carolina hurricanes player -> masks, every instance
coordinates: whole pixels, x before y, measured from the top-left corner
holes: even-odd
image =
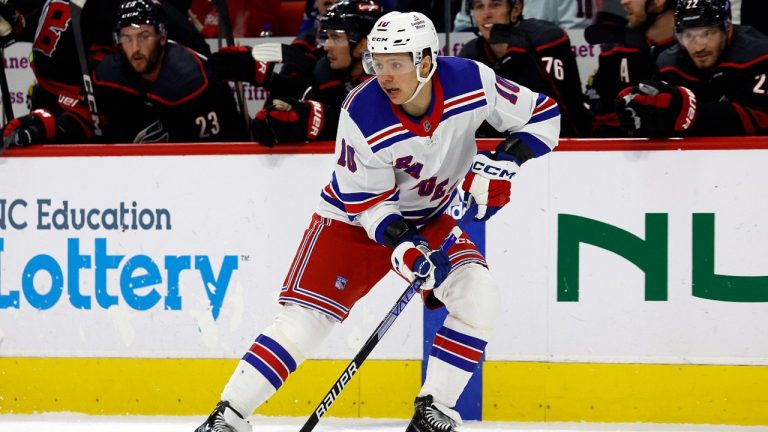
[[[462,420],[453,407],[480,360],[497,315],[498,293],[483,256],[466,236],[443,254],[437,247],[456,222],[444,212],[461,184],[478,202],[478,219],[485,220],[509,201],[511,178],[525,161],[549,153],[557,143],[560,124],[558,105],[551,99],[495,75],[491,68],[469,59],[437,56],[439,42],[433,24],[424,14],[392,12],[379,19],[368,37],[368,51],[363,55],[366,71],[377,76],[355,88],[343,103],[336,142],[335,165],[329,184],[322,190],[319,208],[312,218],[278,297],[283,307],[273,323],[260,334],[240,362],[222,394],[222,400],[197,432],[216,431],[250,432],[246,417],[275,393],[294,370],[317,348],[336,324],[345,320],[354,304],[385,276],[391,265],[404,279],[424,278],[425,301],[429,305],[446,307],[449,313],[433,344],[425,382],[415,402],[415,412],[407,432],[454,431]],[[484,121],[509,134],[496,151],[477,154],[474,132]]]

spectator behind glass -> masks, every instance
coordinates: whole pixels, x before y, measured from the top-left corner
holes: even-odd
[[[227,0],[233,35],[237,38],[246,37],[258,37],[266,25],[274,26],[278,19],[281,0]],[[219,20],[218,13],[211,0],[192,0],[189,12],[189,18],[194,23],[205,38],[214,38],[219,36]]]
[[[586,108],[577,65],[567,33],[555,24],[537,19],[523,18],[523,0],[468,0],[473,19],[480,36],[468,42],[462,49],[458,56],[475,60],[492,67],[498,75],[551,97],[559,104],[561,113],[561,137],[585,137],[590,131],[591,117]],[[486,126],[480,130],[480,135],[493,134]]]
[[[19,145],[53,143],[81,143],[91,141],[93,125],[91,115],[84,98],[82,75],[75,46],[72,26],[68,25],[62,30],[61,17],[69,15],[69,4],[59,1],[37,1],[18,3],[23,8],[18,11],[25,18],[18,21],[19,14],[10,7],[12,3],[0,5],[0,14],[14,22],[14,30],[3,43],[8,44],[16,40],[33,42],[31,54],[31,68],[38,84],[33,93],[30,106],[31,114],[20,117],[6,125],[3,138],[7,145]],[[87,2],[84,7],[81,22],[84,45],[88,48],[87,57],[91,70],[106,56],[117,50],[113,42],[114,18],[122,0],[101,0]],[[172,4],[179,4],[182,0],[172,2],[164,1],[158,4],[167,19],[166,26],[169,36],[203,54],[209,54],[208,45],[182,12],[176,9]]]
[[[314,72],[314,83],[310,88],[300,89],[301,97],[282,97],[273,99],[256,116],[252,124],[253,135],[260,144],[270,146],[279,143],[313,140],[330,140],[335,138],[342,103],[352,89],[368,77],[364,72],[362,62],[363,53],[367,47],[367,37],[377,19],[383,15],[383,8],[376,0],[343,0],[330,7],[318,20],[320,29],[318,43],[322,45],[327,55],[323,57],[317,62]]]
[[[579,28],[583,28],[591,24],[594,17],[598,9],[596,0],[529,0],[525,10],[528,17],[552,22],[566,29]]]
[[[127,0],[119,6],[114,35],[119,52],[105,58],[94,71],[93,79],[106,142],[138,143],[159,142],[243,141],[247,139],[246,125],[236,108],[234,97],[229,86],[210,74],[210,68],[205,58],[185,47],[167,39],[164,17],[149,0]]]
[[[768,37],[751,27],[731,24],[730,0],[699,0],[695,2],[678,2],[675,12],[675,31],[679,44],[662,53],[658,60],[660,81],[648,82],[623,90],[618,101],[621,107],[619,114],[623,127],[636,136],[735,136],[768,134]]]
[[[599,137],[625,137],[626,133],[620,126],[614,102],[619,92],[628,86],[636,86],[640,81],[650,79],[657,73],[656,60],[661,53],[676,43],[674,36],[674,10],[675,0],[621,0],[621,4],[626,12],[627,20],[625,25],[619,21],[616,15],[601,11],[598,17],[601,21],[588,27],[585,31],[585,38],[591,44],[601,46],[601,53],[598,59],[598,69],[590,78],[587,84],[587,92],[591,109],[596,118],[593,127],[593,135]]]

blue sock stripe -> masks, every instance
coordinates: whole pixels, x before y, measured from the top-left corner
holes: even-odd
[[[440,348],[433,345],[430,355],[435,358],[445,362],[451,365],[470,373],[474,372],[478,365],[478,363],[466,360]]]
[[[265,335],[261,334],[255,340],[271,351],[283,362],[290,372],[294,372],[298,366],[292,357],[279,343]]]
[[[273,386],[275,389],[279,389],[283,383],[283,380],[261,359],[250,352],[248,352],[244,355],[243,359],[247,362],[263,375]]]
[[[482,351],[484,351],[487,341],[464,334],[443,326],[436,332],[439,334],[449,339],[462,344],[473,348]]]

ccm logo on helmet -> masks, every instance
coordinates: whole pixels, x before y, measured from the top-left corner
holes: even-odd
[[[387,38],[378,37],[374,37],[373,36],[372,41],[377,42],[385,42],[389,39]]]

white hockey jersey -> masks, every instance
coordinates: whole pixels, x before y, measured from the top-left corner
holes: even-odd
[[[489,67],[471,60],[453,57],[438,57],[437,70],[432,79],[432,103],[426,115],[418,119],[410,117],[401,107],[391,103],[376,79],[371,79],[352,90],[343,104],[337,133],[335,155],[336,163],[330,183],[322,190],[318,215],[363,227],[373,240],[383,244],[383,230],[396,214],[420,226],[443,213],[461,184],[477,151],[475,132],[484,120],[500,131],[508,131],[526,143],[536,157],[550,152],[558,143],[560,125],[558,105],[552,99],[497,76]]]

